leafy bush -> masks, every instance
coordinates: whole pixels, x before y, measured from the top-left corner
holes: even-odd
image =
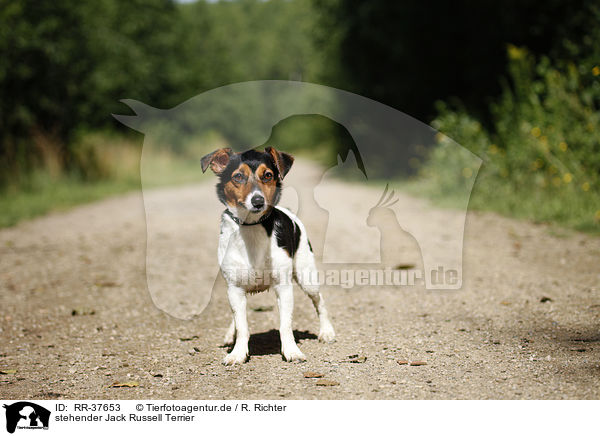
[[[537,61],[523,48],[508,46],[510,82],[505,84],[501,98],[491,106],[492,120],[489,129],[463,110],[454,110],[443,104],[438,105],[439,115],[432,124],[435,128],[482,158],[484,162],[473,191],[471,207],[494,210],[511,215],[534,218],[539,221],[554,221],[583,230],[600,230],[600,78],[600,67],[570,63],[554,66],[547,57]],[[440,143],[431,153],[422,171],[429,177],[435,176],[434,182],[440,194],[448,196],[459,187],[461,182],[455,175],[464,171],[463,163],[444,152],[444,136],[440,135]]]

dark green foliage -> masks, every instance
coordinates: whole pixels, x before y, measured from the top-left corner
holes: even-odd
[[[82,163],[76,150],[78,133],[102,128],[123,129],[111,118],[111,113],[122,113],[125,109],[119,100],[125,98],[140,100],[156,107],[169,108],[204,91],[233,82],[261,79],[307,79],[310,73],[309,5],[305,2],[276,0],[267,2],[252,0],[233,2],[179,4],[168,0],[97,0],[92,2],[75,0],[0,0],[0,185],[25,183],[29,173],[36,167],[53,167],[55,172],[74,171],[88,178],[98,174],[88,156]]]
[[[598,126],[600,122],[600,1],[522,0],[494,1],[402,1],[314,0],[322,25],[316,41],[329,60],[323,72],[325,80],[386,103],[425,121],[484,159],[471,199],[471,207],[495,210],[509,215],[556,222],[583,230],[599,231],[600,224],[600,138]],[[422,167],[421,190],[441,201],[452,202],[454,196],[463,192],[473,173],[468,160],[457,154],[446,136],[438,135],[440,143],[426,153],[427,159]]]
[[[529,0],[435,1],[406,0],[400,1],[376,0],[313,0],[321,16],[317,42],[320,49],[328,53],[324,79],[329,84],[338,84],[349,90],[385,103],[424,121],[429,121],[435,116],[434,101],[459,101],[468,109],[489,119],[488,103],[501,92],[501,78],[506,75],[507,67],[505,52],[508,43],[527,47],[535,55],[545,54],[553,58],[574,58],[589,57],[592,52],[598,53],[598,40],[591,37],[593,32],[598,33],[598,16],[593,13],[600,1]]]
[[[589,83],[599,84],[600,68],[591,71],[580,65],[571,64],[563,68],[552,67],[546,57],[535,64],[531,55],[524,49],[511,46],[509,50],[511,87],[506,86],[498,102],[492,105],[492,128],[488,130],[474,117],[462,111],[451,110],[447,106],[439,105],[440,114],[433,123],[436,128],[484,159],[484,164],[477,179],[470,207],[495,210],[510,215],[531,218],[541,221],[552,221],[587,231],[600,231],[600,110],[600,88]],[[429,186],[430,194],[439,199],[450,199],[457,193],[463,192],[462,172],[471,172],[468,165],[446,151],[447,137],[440,135],[438,145],[431,152],[422,172]]]
[[[50,158],[59,171],[81,168],[73,149],[74,136],[78,130],[104,127],[113,123],[109,113],[119,109],[118,100],[126,96],[143,99],[152,97],[166,103],[175,84],[170,71],[173,65],[172,50],[177,9],[173,3],[163,0],[121,2],[110,0],[83,2],[75,0],[47,1],[25,0],[17,2],[4,1],[0,11],[0,81],[1,85],[0,108],[0,183],[16,182],[34,166],[41,164],[47,166]]]

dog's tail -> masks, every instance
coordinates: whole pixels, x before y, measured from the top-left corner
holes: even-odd
[[[297,282],[304,292],[310,295],[319,294],[319,273],[316,267],[314,255],[309,241],[306,236],[306,232],[302,232],[298,247],[294,259],[294,276]]]

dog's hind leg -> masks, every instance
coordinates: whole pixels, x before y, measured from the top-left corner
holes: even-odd
[[[335,332],[333,327],[328,317],[328,315],[324,300],[320,292],[312,293],[307,292],[307,294],[311,299],[315,308],[319,318],[320,328],[318,337],[320,342],[333,342],[335,339]]]
[[[301,288],[309,297],[312,301],[319,318],[320,328],[318,337],[321,342],[333,342],[335,339],[335,331],[329,319],[328,314],[323,297],[319,290],[319,276],[316,267],[313,254],[309,249],[308,243],[305,241],[305,246],[301,243],[295,260],[294,271],[294,275],[297,282]]]
[[[305,361],[306,358],[297,345],[294,338],[292,328],[293,302],[293,286],[291,283],[287,284],[278,284],[274,286],[275,292],[276,292],[280,317],[280,328],[281,350],[284,358],[288,361]]]
[[[236,330],[235,325],[235,319],[232,319],[232,320],[224,337],[223,341],[223,345],[228,346],[233,345],[235,342],[235,334]]]

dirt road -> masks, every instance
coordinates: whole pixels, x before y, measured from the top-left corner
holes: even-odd
[[[231,316],[224,291],[218,286],[203,314],[188,321],[168,315],[158,307],[181,316],[195,301],[193,296],[169,300],[168,289],[151,297],[147,289],[145,272],[146,230],[142,193],[134,193],[34,220],[0,232],[0,372],[0,398],[133,399],[137,398],[216,399],[600,399],[600,238],[499,217],[488,213],[469,213],[465,232],[464,283],[462,291],[428,291],[419,286],[395,288],[369,287],[323,289],[338,337],[332,345],[317,342],[318,322],[309,300],[297,291],[294,326],[299,344],[309,361],[292,364],[281,361],[275,296],[271,291],[249,299],[250,361],[243,366],[227,367],[220,364],[227,349],[219,347]],[[193,186],[160,189],[147,194],[166,210],[162,225],[169,230],[154,248],[180,254],[173,261],[151,267],[177,288],[200,262],[208,269],[195,278],[212,288],[216,261],[219,207],[211,181]],[[380,194],[375,189],[339,183],[335,188],[336,197],[370,202]],[[319,372],[340,385],[317,387],[317,379],[303,378],[305,371]],[[335,241],[340,250],[360,249],[360,235]],[[316,240],[323,238],[310,215],[303,220]],[[298,163],[290,176],[317,170],[305,163]],[[179,207],[191,198],[201,199],[198,211]],[[440,226],[456,212],[438,210]],[[424,366],[398,365],[397,360],[426,361]],[[398,197],[408,210],[416,203],[407,196]],[[115,382],[133,382],[134,387],[108,387]]]

